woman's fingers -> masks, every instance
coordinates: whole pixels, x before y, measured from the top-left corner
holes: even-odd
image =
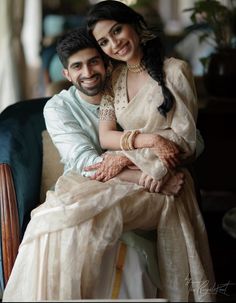
[[[84,167],[84,171],[89,171],[94,170],[100,168],[102,163],[100,162],[86,167]]]
[[[158,139],[154,147],[154,152],[159,158],[168,168],[172,168],[176,167],[179,163],[179,158],[180,152],[179,148],[174,142],[163,137],[159,135],[158,134]]]
[[[102,172],[96,172],[95,174],[90,177],[90,179],[100,181],[104,178],[102,177],[104,177]]]
[[[159,157],[162,162],[163,162],[166,167],[167,165],[167,168],[175,168],[178,164],[179,166],[180,161],[179,161],[178,157],[174,156],[176,155],[165,156],[166,155]]]

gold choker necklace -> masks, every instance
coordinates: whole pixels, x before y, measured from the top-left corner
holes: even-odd
[[[145,69],[145,67],[140,63],[132,65],[131,65],[127,63],[127,66],[128,70],[134,73],[140,73],[144,71]]]

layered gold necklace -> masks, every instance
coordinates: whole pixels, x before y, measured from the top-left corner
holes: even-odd
[[[145,68],[142,63],[134,64],[132,65],[127,63],[127,66],[128,70],[134,73],[140,73],[144,71],[145,69]]]

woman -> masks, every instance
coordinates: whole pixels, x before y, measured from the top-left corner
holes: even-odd
[[[183,61],[172,58],[165,58],[160,39],[154,33],[149,30],[143,17],[121,2],[115,1],[102,1],[91,8],[87,17],[89,32],[94,36],[102,50],[111,58],[120,62],[115,68],[112,74],[111,87],[107,87],[100,112],[100,141],[103,148],[121,150],[137,167],[157,180],[162,180],[169,174],[173,174],[160,159],[157,159],[158,151],[154,149],[136,149],[140,144],[140,138],[145,133],[156,133],[175,142],[182,150],[182,160],[194,154],[196,146],[196,134],[197,102],[192,74],[187,64]],[[214,276],[212,270],[207,237],[203,221],[197,205],[192,179],[187,170],[183,170],[185,175],[185,184],[178,197],[170,196],[163,202],[156,193],[157,202],[161,205],[157,226],[157,247],[159,267],[162,287],[162,295],[170,301],[190,301],[192,294],[195,301],[210,301],[214,299],[209,288],[213,286]],[[116,130],[116,121],[127,131],[121,132]],[[205,287],[204,292],[200,291]]]

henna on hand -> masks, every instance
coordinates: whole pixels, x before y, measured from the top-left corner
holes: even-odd
[[[180,154],[180,150],[178,146],[172,141],[161,136],[162,135],[157,135],[155,140],[154,141],[153,147],[152,149],[154,152],[164,164],[167,168],[172,169],[176,167],[180,162],[179,158]]]
[[[84,170],[87,171],[96,170],[95,174],[90,179],[95,180],[104,182],[109,180],[114,177],[118,174],[126,167],[129,165],[132,165],[132,163],[127,157],[118,155],[110,155],[105,153],[103,156],[103,161],[99,163],[85,167]]]

